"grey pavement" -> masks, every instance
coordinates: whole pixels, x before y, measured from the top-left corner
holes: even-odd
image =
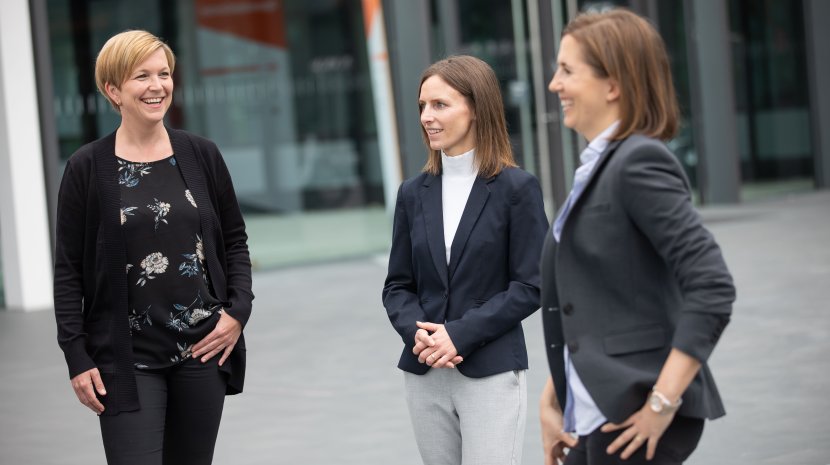
[[[365,259],[255,273],[255,311],[247,330],[249,362],[245,393],[228,398],[216,452],[215,464],[343,464],[412,465],[420,464],[404,402],[402,374],[394,367],[402,344],[389,324],[379,298],[385,271],[384,256]],[[704,209],[704,218],[721,245],[739,290],[732,320],[710,362],[727,407],[727,417],[708,423],[698,450],[687,463],[693,465],[830,464],[830,399],[830,299],[830,192],[825,191],[734,206]],[[55,326],[51,312],[22,313],[0,312],[0,465],[105,464],[96,417],[78,403],[69,385],[63,358],[55,343]],[[534,314],[525,323],[531,366],[528,378],[529,410],[523,465],[542,464],[536,400],[547,375],[539,316]],[[51,291],[51,283],[43,282],[44,293]]]

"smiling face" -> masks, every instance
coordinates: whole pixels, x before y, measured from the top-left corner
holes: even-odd
[[[475,119],[473,112],[464,96],[438,76],[434,75],[425,80],[422,85],[419,98],[420,120],[429,141],[430,148],[434,150],[442,150],[447,156],[454,156],[462,154],[474,148],[476,144]]]
[[[548,87],[550,91],[558,94],[561,102],[565,126],[573,129],[590,141],[619,118],[619,88],[612,79],[598,77],[596,71],[584,60],[582,47],[571,35],[565,35],[561,40],[557,63],[557,70]]]
[[[107,93],[119,106],[123,122],[130,124],[153,124],[161,122],[171,103],[174,84],[167,59],[163,49],[159,48],[140,63],[136,67],[128,76],[125,82],[118,87],[108,83],[106,87]]]

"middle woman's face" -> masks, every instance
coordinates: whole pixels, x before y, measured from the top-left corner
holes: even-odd
[[[474,148],[476,144],[475,119],[473,112],[464,96],[438,76],[432,76],[423,81],[419,97],[420,117],[421,123],[428,137],[430,148],[434,150],[442,150],[447,156],[454,156],[462,154]]]

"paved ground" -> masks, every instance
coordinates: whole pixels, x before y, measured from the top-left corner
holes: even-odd
[[[216,464],[332,464],[419,465],[402,393],[402,376],[395,367],[401,343],[388,323],[379,298],[385,271],[382,257],[261,273],[255,274],[256,309],[248,330],[249,372],[245,394],[228,398],[216,455]],[[737,206],[704,210],[704,217],[721,244],[736,281],[739,295],[732,322],[710,361],[729,412],[725,418],[709,423],[698,451],[688,463],[692,465],[830,464],[830,425],[829,421],[830,354],[830,191]],[[53,317],[50,312],[25,314],[0,312],[0,461],[1,465],[104,464],[96,417],[77,403],[69,386],[62,356],[56,347]],[[525,324],[531,360],[529,379],[529,408],[524,464],[541,464],[536,400],[546,375],[539,316],[533,315]],[[52,286],[44,282],[44,293]]]

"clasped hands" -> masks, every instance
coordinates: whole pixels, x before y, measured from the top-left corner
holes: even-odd
[[[203,364],[222,351],[219,366],[223,364],[234,348],[242,332],[242,324],[222,310],[215,328],[206,336],[192,347],[192,355],[194,359],[200,357]],[[103,412],[105,408],[96,395],[106,396],[106,390],[98,368],[93,368],[77,375],[71,379],[71,384],[76,395],[80,402],[99,415]]]
[[[425,363],[434,368],[454,368],[464,360],[458,353],[452,341],[443,324],[427,322],[416,322],[418,329],[415,335],[415,344],[413,348],[413,353],[417,356],[420,363]]]

